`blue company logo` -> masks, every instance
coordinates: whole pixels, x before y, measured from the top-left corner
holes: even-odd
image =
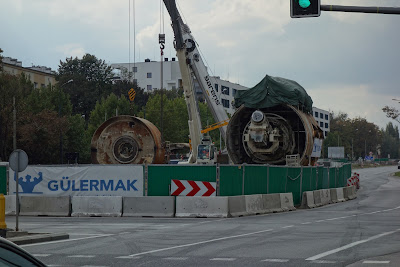
[[[40,172],[38,173],[39,177],[35,177],[32,181],[32,176],[30,175],[26,175],[25,177],[25,181],[23,177],[19,177],[18,179],[18,183],[21,187],[23,191],[23,192],[20,193],[40,194],[43,194],[43,192],[33,192],[34,189],[36,185],[40,183],[43,179],[42,174],[42,172]],[[16,176],[15,174],[14,179],[16,182]]]
[[[48,189],[51,191],[70,191],[68,190],[75,191],[116,191],[120,190],[125,191],[138,191],[134,184],[138,181],[136,180],[105,180],[99,179],[101,180],[90,179],[92,180],[82,180],[78,181],[74,180],[69,180],[69,177],[62,177],[62,180],[52,180],[48,182]]]

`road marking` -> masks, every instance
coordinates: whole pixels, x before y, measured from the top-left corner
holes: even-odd
[[[189,258],[187,257],[168,257],[163,259],[167,260],[185,260]]]
[[[70,258],[93,258],[96,256],[92,255],[71,255],[66,257]]]
[[[336,263],[336,261],[322,260],[317,260],[313,261],[313,263],[324,264],[332,264]]]
[[[213,261],[234,261],[237,259],[235,258],[214,258],[209,260]]]
[[[262,262],[269,262],[282,263],[287,262],[290,260],[288,259],[264,259],[266,260],[262,260]]]
[[[31,254],[35,257],[46,257],[51,256],[51,254]]]
[[[121,259],[139,259],[142,257],[138,257],[126,256],[118,256],[120,257],[116,257],[114,258]]]
[[[379,261],[367,260],[362,262],[364,263],[362,264],[388,264],[391,262],[389,261]]]
[[[314,222],[321,223],[319,222],[324,222],[326,220],[318,220]]]
[[[397,232],[400,231],[400,229],[397,229],[397,230],[389,232],[387,232],[377,235],[371,237],[363,240],[357,241],[341,247],[322,253],[308,258],[306,260],[310,261],[314,261],[327,256],[347,249],[358,245],[364,243],[389,235]]]
[[[282,227],[284,229],[294,227],[294,225],[290,225]]]
[[[300,223],[303,225],[311,224],[311,222],[303,222],[305,223]]]
[[[34,246],[44,245],[49,244],[59,243],[75,241],[90,239],[104,237],[108,237],[114,235],[112,234],[103,234],[105,235],[100,235],[87,237],[83,238],[69,239],[55,241],[51,241],[47,242],[37,243],[31,244],[21,245],[21,247]]]
[[[253,232],[239,235],[222,237],[220,238],[212,239],[198,242],[181,245],[170,247],[159,249],[143,252],[130,255],[131,256],[137,256],[142,255],[155,253],[163,251],[169,250],[186,247],[194,246],[198,245],[203,244],[220,241],[225,240],[247,236],[273,231],[273,229],[267,229],[261,231]]]

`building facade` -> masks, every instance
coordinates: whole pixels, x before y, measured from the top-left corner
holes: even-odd
[[[324,133],[324,137],[326,137],[328,133],[329,131],[330,133],[330,115],[329,111],[328,111],[314,107],[313,108],[313,116],[320,127],[323,131]]]
[[[130,77],[137,82],[138,86],[148,92],[161,88],[161,62],[153,61],[146,59],[145,62],[130,63],[119,63],[111,64],[112,68],[119,70],[119,74],[123,77]],[[220,95],[221,101],[226,111],[231,115],[234,113],[235,109],[233,105],[234,95],[237,90],[244,90],[248,88],[225,80],[223,80],[216,76],[211,76],[210,79],[216,90]],[[163,88],[170,90],[182,87],[182,78],[179,66],[179,62],[174,58],[170,59],[166,58],[163,62]],[[202,92],[195,80],[195,89],[199,98],[202,98]]]
[[[37,88],[45,87],[49,85],[53,85],[57,83],[56,80],[56,73],[47,67],[41,66],[23,67],[21,62],[16,59],[8,57],[4,57],[2,60],[2,66],[3,72],[13,75],[19,75],[23,73],[34,85],[35,90]]]

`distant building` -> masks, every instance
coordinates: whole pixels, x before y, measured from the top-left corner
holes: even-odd
[[[329,131],[330,133],[330,116],[329,111],[328,111],[314,107],[313,108],[313,116],[324,133],[324,137],[326,137],[328,133]]]
[[[161,87],[161,62],[153,61],[146,59],[145,62],[130,63],[119,63],[111,64],[112,68],[119,70],[121,75],[127,77],[131,76],[133,81],[137,82],[138,86],[146,91],[150,92]],[[222,104],[227,112],[231,115],[234,113],[235,109],[233,105],[234,95],[237,90],[243,90],[248,88],[241,85],[224,80],[217,76],[210,76],[211,80],[214,85],[216,90],[220,95]],[[170,59],[166,58],[163,64],[163,88],[170,90],[182,87],[182,78],[179,66],[179,62],[174,58]],[[202,92],[198,84],[195,83],[196,92],[199,98],[202,98]]]
[[[2,66],[3,72],[8,73],[12,75],[19,75],[23,72],[29,80],[34,84],[34,88],[38,88],[45,87],[49,85],[53,85],[57,83],[56,78],[55,80],[56,74],[54,70],[53,72],[50,68],[42,66],[22,67],[22,62],[12,58],[8,57],[4,57],[2,60]]]

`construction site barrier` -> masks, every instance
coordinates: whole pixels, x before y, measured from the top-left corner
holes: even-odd
[[[122,197],[118,196],[73,196],[71,201],[72,203],[72,212],[71,216],[78,217],[100,216],[105,217],[122,217]]]
[[[249,215],[247,211],[246,210],[246,201],[245,196],[230,196],[232,197],[228,197],[229,215],[231,217],[237,217]]]
[[[279,193],[275,193],[277,194],[263,194],[263,202],[264,208],[266,212],[279,212],[283,211],[281,204],[281,197]]]
[[[322,189],[321,192],[321,201],[322,205],[324,205],[331,204],[332,202],[330,193],[330,189]]]
[[[296,210],[296,207],[295,209],[293,201],[293,197],[292,193],[281,193],[280,196],[281,209],[284,211],[289,211]]]
[[[16,215],[16,196],[14,195],[9,195],[5,196],[5,215]]]
[[[256,194],[252,195],[245,195],[245,198],[246,212],[250,215],[262,214],[266,212],[263,203],[263,196],[260,194]]]
[[[152,196],[148,197],[123,197],[123,216],[126,217],[174,217],[175,213],[175,197],[171,196]]]
[[[302,203],[301,207],[304,208],[315,208],[316,206],[314,200],[314,195],[313,191],[305,191],[307,192],[303,192],[303,196]]]
[[[228,197],[192,197],[176,196],[176,210],[175,217],[215,217],[224,218],[228,217],[229,213],[229,206]]]
[[[69,196],[20,196],[20,202],[19,200],[20,208],[20,216],[62,216],[66,217],[71,215],[71,201]]]
[[[318,207],[322,206],[322,200],[321,193],[322,195],[322,190],[315,190],[314,192],[313,190],[314,200],[315,206]]]

